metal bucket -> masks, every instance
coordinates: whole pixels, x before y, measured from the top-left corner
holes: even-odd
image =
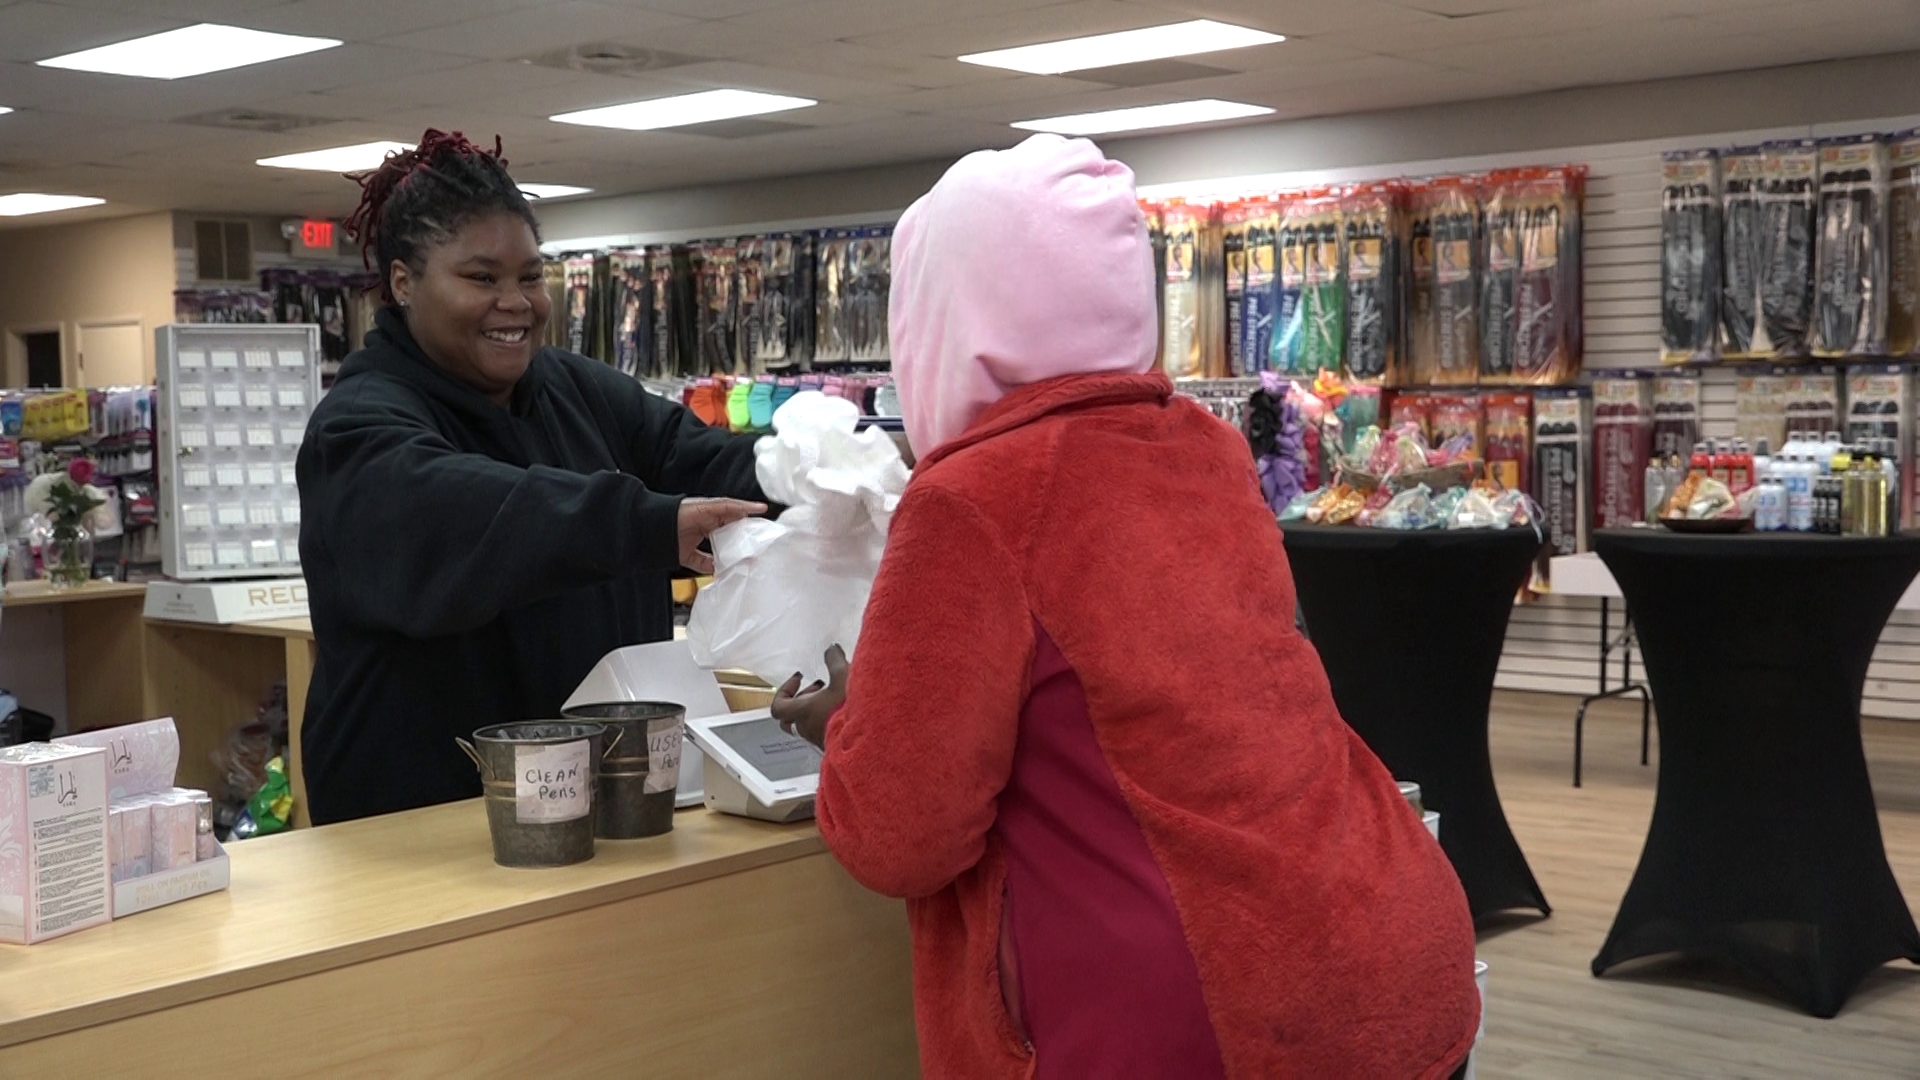
[[[566,720],[517,722],[484,727],[475,732],[472,740],[454,739],[479,768],[495,860],[501,866],[521,868],[562,866],[586,861],[594,855],[593,805],[601,758],[619,741],[603,724]]]
[[[663,834],[672,830],[684,733],[685,707],[667,702],[611,702],[581,705],[563,710],[564,718],[601,723],[618,736],[618,742],[608,752],[600,770],[595,815],[595,836],[606,839],[633,839]]]

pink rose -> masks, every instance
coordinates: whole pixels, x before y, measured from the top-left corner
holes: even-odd
[[[95,474],[96,468],[95,463],[89,459],[82,457],[71,460],[67,467],[67,475],[74,483],[82,485],[89,483]]]

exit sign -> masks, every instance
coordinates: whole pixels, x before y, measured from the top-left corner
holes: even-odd
[[[290,254],[295,258],[318,259],[333,259],[337,253],[337,227],[334,222],[325,220],[304,220],[299,222],[290,239]]]

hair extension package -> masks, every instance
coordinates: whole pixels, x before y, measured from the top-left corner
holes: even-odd
[[[562,349],[567,346],[568,328],[566,314],[568,307],[568,284],[567,269],[563,260],[549,259],[543,263],[544,286],[548,297],[550,314],[546,325],[543,344]]]
[[[1154,265],[1156,323],[1161,329],[1156,345],[1155,368],[1165,370],[1166,312],[1167,255],[1163,208],[1160,204],[1142,199],[1139,204],[1145,223]]]
[[[1203,374],[1203,352],[1199,334],[1200,306],[1199,250],[1201,243],[1200,231],[1207,215],[1202,208],[1175,199],[1163,206],[1162,215],[1165,249],[1165,270],[1163,279],[1162,366],[1167,375],[1174,378],[1195,378]]]
[[[852,341],[849,324],[850,264],[849,250],[852,242],[851,229],[832,229],[816,233],[815,282],[815,336],[814,359],[817,363],[844,363],[852,360]]]
[[[1920,131],[1909,131],[1891,137],[1890,156],[1889,228],[1888,352],[1891,356],[1920,359]]]
[[[1480,340],[1475,265],[1476,239],[1480,215],[1475,181],[1470,177],[1438,177],[1412,189],[1410,195],[1411,233],[1413,252],[1411,275],[1412,323],[1410,341],[1409,381],[1417,385],[1470,385],[1478,381]]]
[[[891,356],[887,311],[890,286],[890,259],[892,230],[890,226],[870,226],[852,230],[848,251],[848,266],[845,304],[848,329],[850,358],[858,362],[888,361]]]
[[[1338,193],[1320,189],[1288,202],[1280,229],[1282,296],[1280,306],[1287,318],[1273,345],[1279,369],[1289,373],[1312,376],[1323,370],[1339,371],[1343,359],[1345,332],[1345,287],[1343,280],[1341,217]],[[1297,295],[1288,312],[1290,293]]]
[[[1696,372],[1663,374],[1653,378],[1653,452],[1663,457],[1678,454],[1685,461],[1700,438],[1702,413],[1701,380]]]
[[[1276,232],[1276,253],[1278,265],[1275,300],[1275,318],[1269,346],[1269,369],[1290,374],[1303,373],[1304,337],[1303,306],[1307,280],[1308,249],[1315,242],[1306,195],[1288,197],[1280,206]]]
[[[1663,155],[1661,297],[1662,361],[1669,364],[1710,361],[1716,358],[1720,324],[1722,238],[1719,157],[1713,150],[1672,151]]]
[[[624,250],[609,253],[609,274],[612,293],[613,331],[611,361],[618,371],[635,378],[653,376],[651,279],[648,272],[645,252]]]
[[[1887,350],[1889,254],[1888,245],[1889,156],[1887,144],[1876,134],[1823,140],[1819,147],[1819,231],[1816,246],[1816,280],[1813,355],[1825,358],[1884,356]]]
[[[589,255],[567,257],[565,264],[567,288],[565,314],[566,337],[565,347],[574,354],[587,355],[591,345],[590,317],[594,257]]]
[[[1271,351],[1277,313],[1278,291],[1278,236],[1281,204],[1275,197],[1251,200],[1248,206],[1244,256],[1246,277],[1241,338],[1245,357],[1245,374],[1254,375],[1272,368]]]
[[[1814,300],[1814,255],[1818,208],[1817,189],[1818,151],[1812,140],[1792,140],[1767,144],[1762,150],[1759,280],[1759,324],[1751,343],[1751,356],[1756,359],[1801,358],[1808,356]]]
[[[1777,453],[1786,443],[1787,380],[1781,369],[1750,364],[1739,371],[1736,384],[1736,437],[1746,439],[1757,455],[1760,441],[1764,440],[1770,452]]]
[[[1483,381],[1529,385],[1555,385],[1570,382],[1579,374],[1582,358],[1582,210],[1586,170],[1584,165],[1508,170],[1489,177],[1489,187],[1503,204],[1511,202],[1518,243],[1518,260],[1510,312],[1495,313],[1510,320],[1511,360],[1495,373],[1482,364]]]
[[[1584,548],[1589,518],[1585,501],[1588,488],[1585,482],[1587,444],[1584,392],[1574,388],[1540,390],[1534,394],[1534,441],[1535,451],[1534,496],[1541,509],[1541,526],[1546,540],[1536,564],[1533,591],[1548,592],[1548,571],[1551,557],[1576,554]]]
[[[1341,217],[1345,243],[1346,371],[1350,379],[1369,384],[1382,384],[1398,371],[1401,359],[1401,318],[1404,307],[1405,187],[1396,181],[1363,184],[1350,189],[1341,201]]]
[[[1597,379],[1592,383],[1593,419],[1593,447],[1592,460],[1594,476],[1593,521],[1595,528],[1625,528],[1641,523],[1645,517],[1645,474],[1652,450],[1653,426],[1646,379],[1627,377]]]
[[[1765,157],[1759,149],[1746,148],[1727,151],[1722,158],[1722,271],[1720,313],[1720,354],[1728,359],[1751,359],[1755,354],[1754,340],[1760,336],[1762,299],[1767,253],[1763,210]]]
[[[1483,398],[1485,437],[1485,473],[1488,480],[1504,490],[1531,492],[1531,396],[1526,393],[1494,393]]]
[[[1248,208],[1244,201],[1227,203],[1221,210],[1222,253],[1224,272],[1225,358],[1228,376],[1239,377],[1252,373],[1246,364],[1245,312],[1246,288],[1246,251],[1248,227]]]

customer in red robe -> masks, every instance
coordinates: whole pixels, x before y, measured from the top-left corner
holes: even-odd
[[[1039,135],[1011,150],[968,155],[904,215],[895,234],[890,320],[898,388],[919,466],[895,517],[851,669],[835,654],[826,688],[783,687],[775,715],[825,748],[817,805],[820,831],[837,858],[870,889],[909,900],[921,1060],[929,1078],[1449,1077],[1470,1053],[1478,1018],[1471,916],[1452,869],[1377,759],[1339,717],[1315,650],[1296,630],[1288,560],[1244,438],[1152,374],[1158,336],[1151,253],[1129,170],[1084,141]]]

